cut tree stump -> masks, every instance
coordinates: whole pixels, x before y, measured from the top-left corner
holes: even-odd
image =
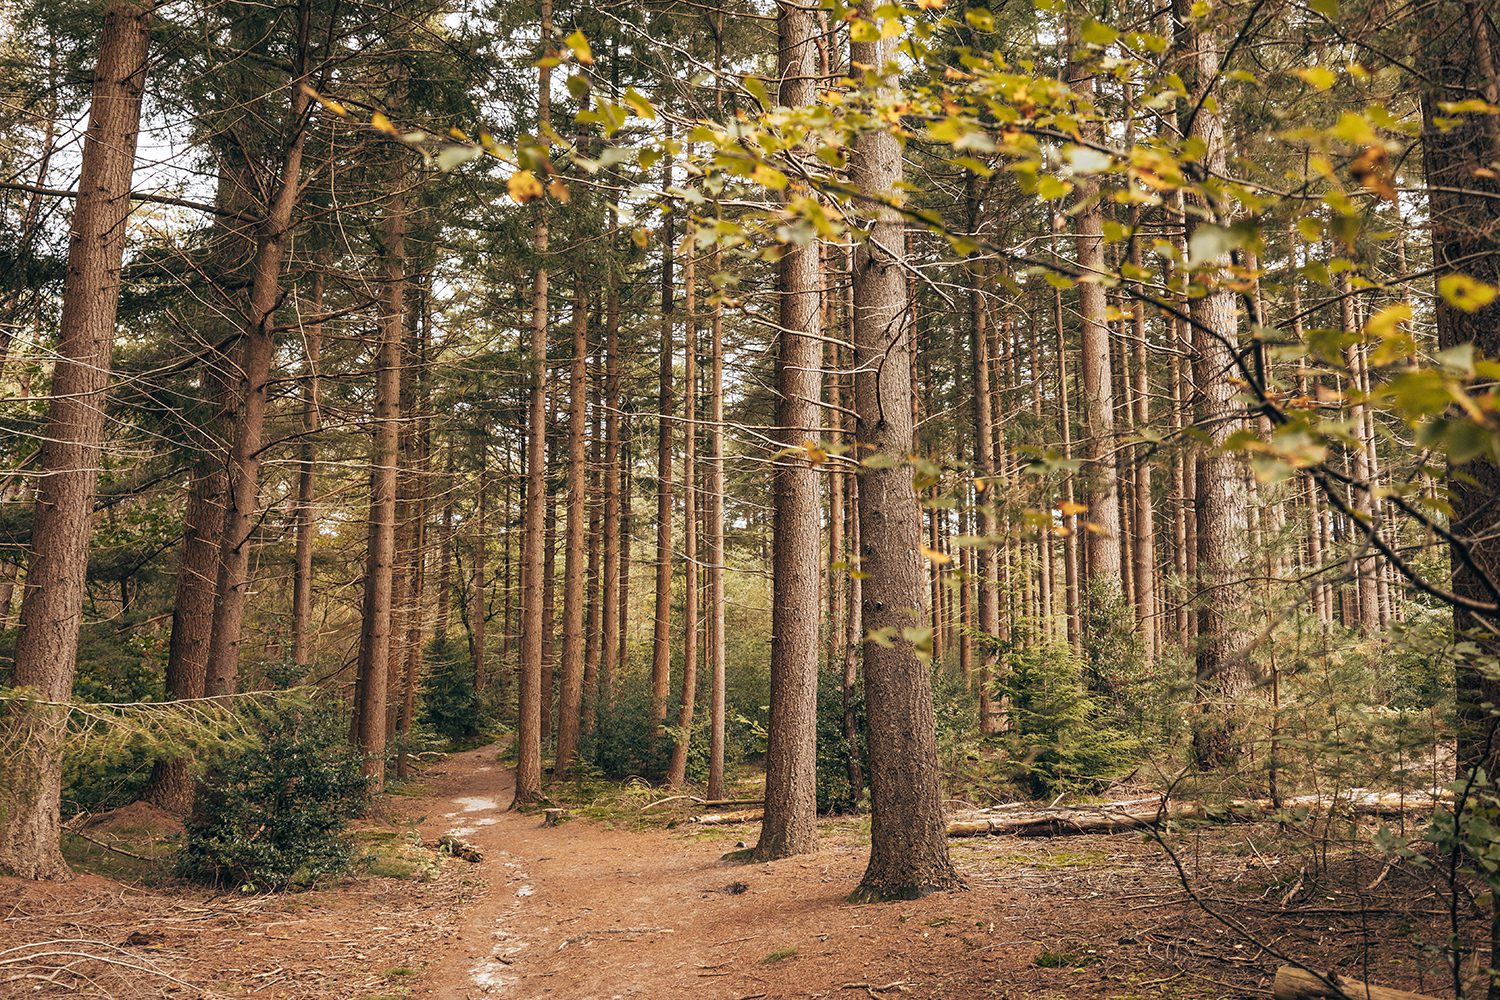
[[[1332,975],[1328,976],[1339,988],[1333,988],[1313,974],[1291,966],[1284,966],[1279,969],[1274,980],[1274,997],[1278,1000],[1437,1000],[1430,996],[1370,985],[1363,982]]]
[[[560,825],[567,817],[566,809],[558,808],[547,808],[543,810],[544,816],[544,826],[549,827],[554,827]]]

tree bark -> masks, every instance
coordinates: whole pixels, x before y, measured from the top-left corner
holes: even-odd
[[[562,676],[559,692],[556,748],[553,772],[555,779],[564,779],[572,776],[578,752],[582,705],[583,662],[585,649],[584,620],[586,497],[587,347],[588,302],[583,276],[581,272],[574,275],[572,354],[570,370],[567,486],[568,494],[568,515],[565,547]]]
[[[621,600],[622,538],[625,514],[622,508],[622,487],[624,475],[621,443],[619,347],[620,295],[616,262],[610,261],[605,315],[604,460],[602,471],[605,486],[603,520],[602,615],[601,656],[598,686],[598,715],[607,718],[614,679],[618,675],[621,656]]]
[[[310,0],[301,0],[297,64],[289,87],[290,105],[286,121],[286,146],[275,176],[266,188],[270,192],[263,219],[258,225],[240,367],[241,374],[229,454],[227,486],[205,694],[212,696],[232,695],[237,689],[238,664],[249,585],[249,563],[262,457],[262,444],[275,348],[274,314],[281,295],[281,273],[294,213],[301,191],[301,163],[308,130],[309,93],[304,86],[307,76]]]
[[[673,388],[674,330],[673,258],[675,251],[672,214],[668,212],[662,222],[661,323],[658,367],[657,513],[655,616],[651,673],[651,718],[660,731],[665,722],[670,681],[671,645],[671,589],[673,468],[672,464],[674,392]],[[672,157],[666,154],[663,158],[663,187],[669,189],[672,183]]]
[[[773,521],[771,651],[765,814],[754,856],[765,861],[816,850],[816,723],[821,597],[819,473],[805,445],[821,425],[821,353],[820,256],[816,243],[787,247],[778,265],[779,337],[776,420],[779,449],[772,471],[771,498]],[[789,108],[809,107],[815,100],[818,75],[817,20],[811,11],[788,4],[777,5],[779,87],[777,104]],[[788,188],[788,200],[802,192]]]
[[[1084,494],[1088,527],[1084,534],[1087,568],[1082,597],[1088,605],[1107,608],[1123,592],[1119,479],[1114,457],[1115,405],[1105,287],[1097,279],[1106,273],[1099,184],[1095,177],[1083,175],[1076,178],[1075,232],[1077,265],[1083,276],[1078,285],[1081,326],[1080,359],[1083,388],[1084,452],[1085,463]],[[1092,67],[1073,57],[1068,66],[1068,83],[1084,104],[1091,105],[1096,92]],[[1080,130],[1085,142],[1100,140],[1100,124],[1086,121]],[[1068,21],[1070,49],[1076,44],[1079,11],[1071,9]]]
[[[47,702],[63,702],[72,694],[86,581],[91,517],[96,494],[131,187],[150,37],[150,11],[132,0],[114,0],[105,8],[70,240],[57,349],[39,468],[42,472],[32,527],[32,543],[15,652],[14,683]],[[63,879],[70,875],[59,849],[63,743],[67,724],[66,711],[47,706],[13,704],[2,722],[6,757],[0,770],[0,873],[35,879]]]
[[[322,336],[322,320],[316,319],[304,328],[304,356],[306,364],[302,418],[304,436],[300,446],[296,516],[296,540],[292,619],[292,656],[297,666],[304,669],[311,664],[310,636],[312,607],[313,544],[317,521],[315,503],[316,471],[316,437],[321,427],[319,373]],[[323,312],[324,273],[321,266],[314,271],[307,307],[315,318]]]
[[[1441,104],[1481,98],[1495,103],[1493,23],[1484,15],[1489,6],[1474,0],[1442,0],[1423,11],[1420,25],[1412,25],[1421,47],[1424,164],[1429,192],[1434,262],[1438,278],[1458,271],[1494,286],[1500,284],[1500,256],[1495,240],[1500,228],[1500,183],[1489,170],[1500,156],[1500,126],[1487,114],[1453,116],[1444,111]],[[1452,591],[1461,598],[1493,604],[1500,575],[1500,548],[1495,497],[1500,494],[1500,466],[1489,456],[1453,468],[1447,480],[1447,497],[1452,509],[1449,525],[1457,541],[1451,552]],[[1457,678],[1459,725],[1457,772],[1461,778],[1477,766],[1495,776],[1500,753],[1495,704],[1500,704],[1500,681],[1473,664],[1460,667]],[[1440,347],[1444,349],[1471,342],[1486,359],[1500,356],[1500,302],[1467,313],[1438,296],[1435,309]],[[1500,655],[1492,630],[1500,621],[1500,613],[1455,607],[1454,629],[1477,641],[1486,655]]]
[[[686,784],[686,773],[695,709],[698,662],[699,591],[696,435],[698,378],[695,256],[695,242],[692,227],[688,226],[682,242],[685,317],[684,330],[684,444],[683,475],[684,519],[684,624],[683,666],[677,721],[677,733],[668,767],[668,784],[674,788]]]
[[[366,560],[361,613],[362,626],[357,671],[353,740],[363,759],[362,767],[377,791],[383,782],[385,769],[393,619],[392,608],[394,563],[396,556],[396,514],[400,431],[403,334],[405,330],[406,210],[404,194],[398,192],[387,207],[381,257],[385,284],[377,351]]]
[[[856,436],[860,455],[896,458],[888,467],[863,467],[858,499],[863,626],[869,636],[863,644],[872,808],[872,843],[869,863],[855,896],[864,899],[911,898],[962,884],[948,856],[941,801],[930,674],[907,635],[921,620],[924,595],[917,550],[920,539],[920,513],[910,471],[903,459],[912,448],[910,360],[911,332],[902,325],[906,310],[901,220],[887,204],[903,174],[900,142],[892,131],[870,129],[855,138],[850,178],[861,199],[857,206],[871,227],[855,259],[855,384]],[[897,73],[890,40],[851,43],[851,61],[883,76]],[[871,17],[874,0],[864,0],[860,12]],[[884,86],[875,99],[890,99]]]
[[[1247,524],[1247,486],[1240,458],[1226,451],[1226,441],[1242,422],[1236,402],[1238,323],[1236,294],[1226,285],[1228,257],[1213,261],[1194,278],[1207,284],[1206,294],[1192,299],[1194,375],[1197,390],[1194,418],[1203,438],[1196,457],[1197,645],[1195,668],[1197,717],[1193,734],[1194,758],[1201,767],[1219,767],[1233,762],[1239,754],[1237,702],[1250,687],[1244,588],[1239,581],[1244,567]],[[1213,26],[1191,16],[1188,0],[1177,0],[1178,44],[1184,60],[1182,75],[1191,99],[1185,106],[1183,129],[1204,146],[1203,169],[1214,175],[1224,171],[1228,154],[1224,127],[1214,106],[1203,99],[1219,76],[1219,43]],[[1216,217],[1217,205],[1199,204],[1199,212],[1188,215],[1189,235],[1204,223],[1202,216]]]

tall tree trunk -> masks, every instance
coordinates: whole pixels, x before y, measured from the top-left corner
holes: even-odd
[[[1082,651],[1082,610],[1076,502],[1071,471],[1063,471],[1059,506],[1063,543],[1064,580],[1067,635],[1075,656]],[[1061,453],[1065,460],[1071,458],[1072,450],[1069,393],[1070,373],[1067,361],[1066,335],[1061,289],[1053,288],[1053,318],[1057,347],[1057,377],[1058,413]],[[1060,218],[1053,216],[1054,234],[1061,228]]]
[[[1158,611],[1156,588],[1159,572],[1157,564],[1154,499],[1151,454],[1146,446],[1140,450],[1135,461],[1132,504],[1134,557],[1133,562],[1136,615],[1143,648],[1148,662],[1154,662],[1160,651],[1160,619]],[[1127,368],[1133,375],[1133,430],[1138,437],[1150,426],[1150,386],[1145,310],[1143,301],[1135,297],[1131,307],[1131,339],[1125,354],[1134,361]],[[1140,239],[1131,239],[1131,263],[1138,268],[1142,267]],[[1138,223],[1138,212],[1132,211],[1133,225]]]
[[[438,574],[435,598],[434,635],[438,646],[446,646],[451,611],[452,591],[452,566],[454,555],[454,475],[455,467],[453,446],[451,439],[444,444],[445,458],[445,470],[442,480],[443,511],[441,517],[438,551]]]
[[[1082,599],[1091,606],[1107,608],[1123,593],[1119,480],[1114,457],[1115,405],[1105,287],[1094,278],[1105,273],[1102,209],[1098,179],[1086,175],[1076,178],[1075,232],[1077,264],[1084,277],[1077,286],[1081,321],[1080,361],[1083,386],[1084,454],[1086,465],[1084,492],[1090,529],[1084,532],[1087,566]],[[1075,58],[1068,65],[1068,83],[1085,104],[1091,104],[1095,95],[1094,68]],[[1070,47],[1075,44],[1081,10],[1074,4],[1068,16]],[[1084,142],[1099,141],[1101,129],[1097,121],[1082,127]]]
[[[546,204],[538,204],[533,233],[533,251],[539,260],[535,270],[528,350],[528,412],[523,526],[520,665],[518,695],[517,760],[513,807],[534,805],[542,797],[542,690],[545,631],[548,626],[543,613],[547,450],[546,431],[548,332],[549,306],[547,260],[549,233]],[[551,126],[551,65],[545,58],[538,63],[538,130],[543,136]],[[552,39],[553,0],[540,0],[540,34],[544,56]]]
[[[553,737],[554,712],[556,701],[556,602],[557,578],[556,567],[558,525],[556,492],[553,487],[557,436],[555,432],[548,434],[546,473],[547,483],[544,498],[544,554],[542,572],[542,652],[540,717],[543,748]],[[548,388],[547,428],[551,431],[557,427],[558,387],[554,381]]]
[[[1213,262],[1196,277],[1210,285],[1206,295],[1192,299],[1194,370],[1196,389],[1195,421],[1203,437],[1196,459],[1197,625],[1198,641],[1195,670],[1198,713],[1193,735],[1194,756],[1201,767],[1228,765],[1239,754],[1237,701],[1248,691],[1250,680],[1246,634],[1244,586],[1238,581],[1244,568],[1247,521],[1247,489],[1240,458],[1226,451],[1225,444],[1240,423],[1236,401],[1238,324],[1236,294],[1226,285],[1228,258]],[[1184,60],[1182,75],[1191,98],[1184,113],[1183,129],[1204,147],[1203,169],[1214,175],[1225,171],[1227,151],[1224,128],[1215,106],[1203,99],[1220,76],[1220,47],[1213,27],[1190,15],[1188,0],[1177,0],[1178,41]],[[1202,216],[1216,217],[1219,206],[1203,204],[1189,218],[1190,230],[1204,224]]]
[[[86,579],[90,525],[97,484],[131,186],[150,36],[150,12],[131,0],[115,0],[106,7],[94,75],[91,108],[72,223],[55,366],[39,465],[41,472],[32,530],[32,543],[15,652],[14,683],[50,703],[67,701],[74,679]],[[0,785],[0,873],[35,879],[61,879],[70,874],[59,850],[63,741],[68,720],[64,711],[38,705],[12,705],[2,722],[7,755]]]
[[[403,337],[405,331],[406,209],[404,193],[396,193],[387,209],[382,253],[385,287],[377,350],[366,562],[362,601],[362,627],[357,671],[353,741],[363,757],[363,768],[378,790],[384,779],[393,619],[392,608],[394,563],[396,558],[397,504]]]
[[[709,448],[705,530],[708,564],[707,608],[707,650],[710,666],[710,738],[708,799],[725,798],[725,739],[727,715],[725,626],[725,567],[726,556],[724,532],[725,504],[723,405],[724,377],[723,305],[716,295],[710,321],[709,420]],[[709,267],[713,275],[720,271],[720,252],[716,244],[710,252]]]
[[[994,649],[1000,630],[998,547],[1002,543],[998,532],[996,512],[1000,500],[994,451],[993,402],[987,325],[989,314],[984,302],[986,271],[983,265],[971,263],[968,269],[971,284],[969,310],[973,392],[975,487],[980,536],[984,540],[978,551],[978,628],[986,638],[980,652],[978,676],[979,715],[981,733],[996,733],[1002,728],[1002,720],[996,714],[993,686],[998,663]],[[969,230],[977,236],[982,225],[983,207],[979,199],[977,178],[971,174],[968,181]]]
[[[607,717],[614,679],[619,673],[621,654],[621,622],[622,538],[626,514],[621,507],[624,466],[621,455],[621,404],[619,358],[620,294],[616,261],[609,262],[608,285],[605,318],[604,462],[602,470],[604,482],[602,597],[602,624],[598,711],[601,717]]]
[[[301,0],[298,55],[289,89],[291,97],[286,122],[286,147],[274,179],[266,186],[270,193],[265,216],[257,227],[255,256],[251,266],[249,299],[240,366],[241,376],[229,455],[227,488],[205,694],[216,697],[233,694],[237,687],[238,660],[250,580],[248,571],[262,457],[262,443],[275,347],[273,316],[281,295],[281,272],[294,211],[301,191],[301,162],[308,129],[309,92],[306,86],[311,0]]]
[[[698,487],[696,459],[698,373],[697,368],[697,316],[694,233],[690,224],[683,238],[685,330],[683,495],[684,499],[684,624],[683,666],[677,722],[677,735],[668,767],[668,785],[681,788],[685,783],[695,708],[698,661],[699,596],[698,509]]]
[[[313,274],[308,306],[314,318],[303,330],[306,367],[302,416],[304,436],[300,445],[296,518],[296,540],[292,619],[292,655],[297,667],[305,669],[311,664],[310,637],[312,610],[313,545],[316,526],[315,492],[316,482],[316,437],[321,427],[318,368],[321,356],[323,296],[325,275],[319,266]]]
[[[401,743],[397,756],[397,774],[403,778],[409,776],[409,756],[403,738],[410,731],[415,714],[423,656],[424,615],[431,469],[431,398],[428,375],[431,302],[426,284],[418,286],[418,306],[415,312],[414,350],[408,366],[415,369],[414,413],[412,471],[413,489],[410,542],[404,646],[405,654],[401,684],[402,698],[395,731]]]
[[[910,356],[912,331],[901,326],[906,312],[900,216],[881,202],[894,196],[902,175],[901,143],[891,130],[869,130],[856,137],[851,162],[851,182],[863,198],[858,207],[870,223],[869,238],[859,246],[855,267],[855,407],[859,454],[895,457],[889,467],[863,469],[858,498],[863,629],[883,641],[865,640],[864,655],[872,811],[872,853],[856,896],[868,899],[910,898],[962,884],[949,859],[941,802],[931,683],[928,668],[904,633],[921,621],[922,570],[918,560],[920,512],[909,467],[900,459],[912,451]],[[898,73],[889,39],[872,42],[851,42],[851,61],[886,76]],[[873,0],[864,0],[860,13],[873,17]]]
[[[674,326],[673,259],[675,251],[672,216],[668,211],[662,222],[661,327],[659,354],[657,468],[657,509],[655,623],[651,672],[651,719],[660,728],[665,724],[669,691],[671,654],[671,589],[673,464],[673,402]],[[670,188],[672,183],[672,156],[663,156],[663,188]]]
[[[821,355],[820,256],[816,243],[788,247],[778,265],[779,331],[776,420],[779,449],[772,472],[771,495],[773,526],[770,692],[764,820],[754,855],[763,861],[816,850],[816,721],[821,598],[819,473],[804,445],[821,424]],[[811,11],[789,4],[777,5],[779,89],[777,103],[790,109],[814,104],[818,79],[817,20]],[[787,198],[804,193],[789,188]]]
[[[584,739],[596,731],[599,693],[599,666],[601,658],[601,565],[603,540],[602,504],[598,501],[603,481],[601,435],[602,417],[599,378],[596,374],[587,379],[590,402],[590,422],[587,463],[586,504],[588,513],[587,542],[585,646],[580,731]]]
[[[1433,252],[1438,277],[1459,271],[1494,286],[1500,284],[1500,252],[1496,251],[1495,234],[1500,231],[1500,185],[1490,168],[1500,156],[1500,126],[1490,114],[1466,115],[1444,126],[1443,102],[1462,102],[1479,97],[1491,103],[1500,102],[1495,73],[1495,40],[1491,6],[1476,0],[1441,0],[1424,10],[1413,35],[1421,41],[1420,64],[1423,71],[1424,160],[1431,210]],[[1469,605],[1454,608],[1454,627],[1467,636],[1478,638],[1486,654],[1500,653],[1494,634],[1500,612],[1479,607],[1496,604],[1496,582],[1500,580],[1500,534],[1496,530],[1495,496],[1500,495],[1500,464],[1484,456],[1454,469],[1447,482],[1451,530],[1457,541],[1452,548],[1452,591]],[[1500,680],[1473,665],[1460,668],[1457,681],[1460,724],[1457,767],[1460,777],[1481,766],[1493,777],[1500,754],[1493,704],[1500,704]],[[1443,349],[1470,342],[1487,358],[1500,357],[1500,301],[1468,313],[1438,297],[1436,309],[1439,342]]]
[[[477,694],[483,694],[488,684],[487,629],[490,582],[488,566],[489,531],[488,504],[489,484],[487,447],[482,441],[479,447],[479,466],[477,482],[475,550],[473,572],[473,599],[469,614],[474,687]],[[505,473],[507,502],[501,514],[508,518],[510,477],[509,472],[509,444],[506,448],[507,466]],[[503,535],[508,569],[509,535],[508,529]],[[507,572],[506,586],[508,603],[511,580]],[[509,623],[502,621],[502,633]]]
[[[587,342],[588,310],[587,292],[582,271],[574,273],[572,354],[570,370],[567,485],[568,509],[565,549],[562,676],[558,698],[557,738],[553,774],[556,779],[571,778],[578,751],[582,706],[583,661],[585,652],[584,615],[587,504],[586,500]]]

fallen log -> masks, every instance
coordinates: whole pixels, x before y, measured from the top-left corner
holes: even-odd
[[[1239,799],[1216,803],[1187,800],[1138,799],[1094,805],[1021,811],[1009,808],[959,815],[948,821],[949,837],[994,836],[1045,837],[1086,834],[1107,834],[1155,828],[1167,821],[1208,820],[1219,822],[1255,822],[1282,813],[1301,810],[1324,814],[1330,812],[1350,816],[1394,816],[1413,811],[1431,810],[1446,801],[1443,797],[1413,796],[1352,790],[1349,795],[1329,799],[1316,796],[1304,796],[1283,800],[1279,807],[1271,799]]]
[[[1436,1000],[1429,996],[1393,989],[1375,986],[1359,981],[1333,975],[1327,976],[1338,988],[1332,987],[1317,976],[1298,968],[1283,965],[1277,972],[1273,987],[1275,1000]]]
[[[762,811],[753,810],[733,812],[711,813],[690,817],[689,822],[701,825],[723,825],[761,821],[763,817]]]

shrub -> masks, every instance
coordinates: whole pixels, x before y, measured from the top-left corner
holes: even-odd
[[[348,821],[362,810],[369,785],[361,771],[359,758],[347,741],[344,714],[331,704],[273,714],[262,721],[259,745],[224,753],[211,764],[199,788],[194,812],[188,823],[179,868],[186,876],[219,885],[237,885],[247,892],[306,887],[347,867],[354,852],[342,835]]]
[[[1001,645],[1002,676],[999,691],[1007,700],[1014,731],[1007,738],[1013,755],[1015,776],[1040,795],[1053,795],[1059,791],[1100,786],[1125,774],[1146,750],[1143,739],[1112,721],[1113,707],[1088,691],[1082,681],[1083,666],[1064,641],[1007,642]]]

